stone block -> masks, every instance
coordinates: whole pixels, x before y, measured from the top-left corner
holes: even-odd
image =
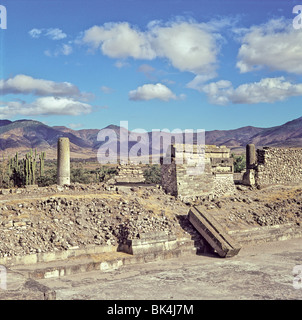
[[[202,207],[198,206],[199,207],[193,207],[189,210],[188,215],[189,220],[196,229],[205,239],[218,254],[221,257],[231,257],[237,255],[241,248],[228,234],[224,229],[211,215],[204,212],[203,211]]]
[[[148,254],[170,250],[176,249],[178,245],[177,239],[175,235],[169,235],[164,232],[158,232],[156,233],[151,233],[141,234],[139,239],[129,239],[124,243],[119,245],[118,251],[123,252],[134,255],[143,254]]]

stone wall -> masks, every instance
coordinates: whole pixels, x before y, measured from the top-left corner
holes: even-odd
[[[143,168],[141,165],[131,164],[122,164],[124,165],[120,165],[117,167],[118,173],[114,178],[115,182],[118,183],[144,183],[145,179],[144,175]]]
[[[266,148],[256,150],[257,160],[257,165],[255,169],[255,184],[259,186],[263,186],[276,184],[289,185],[297,185],[302,184],[302,148],[280,148],[264,147]]]
[[[220,147],[209,145],[202,149],[195,148],[190,151],[184,149],[184,145],[176,144],[169,147],[165,158],[163,159],[161,167],[162,177],[162,185],[165,191],[184,200],[189,199],[194,199],[210,194],[219,195],[234,191],[233,172],[233,161],[230,157],[230,150],[224,146]]]

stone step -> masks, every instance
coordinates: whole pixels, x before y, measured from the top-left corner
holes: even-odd
[[[67,259],[30,264],[21,266],[21,265],[12,266],[9,268],[12,272],[16,272],[21,274],[28,278],[36,280],[41,279],[52,278],[98,270],[104,272],[116,270],[124,265],[142,263],[179,257],[183,255],[195,255],[200,252],[202,248],[194,246],[194,241],[185,238],[183,239],[178,239],[178,246],[172,250],[153,252],[142,254],[133,255],[122,252],[114,252],[78,255]]]
[[[229,231],[229,235],[237,241],[244,245],[248,245],[267,242],[288,240],[294,238],[302,237],[302,228],[298,226],[293,223],[286,223],[288,224],[270,226],[254,227],[247,228],[242,230]]]
[[[239,253],[240,247],[228,234],[221,224],[218,223],[212,216],[205,212],[203,212],[203,208],[200,206],[195,206],[189,209],[188,215],[188,219],[196,229],[204,238],[218,254],[222,257],[231,257]]]

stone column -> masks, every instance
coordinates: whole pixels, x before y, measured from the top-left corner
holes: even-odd
[[[255,145],[253,144],[247,144],[246,147],[246,169],[254,169],[256,164],[256,154]]]
[[[62,137],[58,139],[57,150],[57,184],[60,185],[69,185],[70,183],[70,155],[69,138],[63,137]]]
[[[246,171],[243,176],[243,184],[251,186],[255,185],[255,169],[257,164],[256,155],[255,145],[253,144],[250,144],[246,145]]]

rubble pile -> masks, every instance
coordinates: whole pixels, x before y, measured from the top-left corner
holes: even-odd
[[[99,194],[101,195],[91,194],[91,186],[77,186],[77,192],[70,196],[65,193],[61,196],[57,195],[43,198],[6,201],[0,206],[0,257],[7,256],[22,255],[39,252],[47,252],[55,250],[63,250],[79,246],[94,245],[116,245],[126,239],[140,238],[141,233],[161,231],[169,233],[184,231],[180,226],[176,215],[167,215],[165,208],[174,207],[176,202],[185,210],[185,205],[155,188],[145,189],[138,195],[133,187],[127,193],[115,191]],[[163,205],[157,211],[141,203],[139,199],[148,199],[151,195],[162,200],[156,200]],[[42,196],[44,191],[40,190]],[[78,191],[83,188],[82,192]]]
[[[250,187],[238,186],[233,194],[227,196],[213,197],[207,196],[193,203],[185,203],[163,191],[160,186],[135,186],[85,185],[76,184],[68,186],[54,186],[41,188],[1,190],[0,195],[0,257],[19,256],[35,253],[64,250],[91,245],[112,245],[116,246],[128,239],[136,239],[147,233],[164,232],[191,239],[197,242],[204,242],[201,236],[190,223],[186,217],[190,206],[195,204],[200,205],[207,211],[217,218],[220,223],[230,230],[248,226],[270,226],[290,223],[302,227],[302,188],[281,187],[258,189]]]
[[[207,211],[211,211],[223,221],[227,227],[234,228],[234,226],[241,224],[253,226],[268,226],[279,225],[289,223],[293,223],[299,226],[302,226],[302,188],[290,188],[278,186],[279,187],[257,190],[259,189],[242,186],[238,186],[236,194],[227,197],[213,198],[212,199],[206,198],[202,199],[199,203],[202,204]]]

